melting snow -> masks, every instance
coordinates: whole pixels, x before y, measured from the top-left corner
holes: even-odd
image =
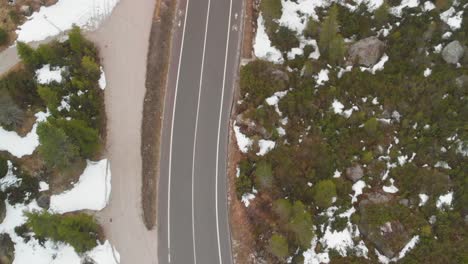
[[[428,200],[429,198],[429,196],[425,194],[419,194],[420,202],[418,206],[424,206]]]
[[[453,198],[453,192],[450,192],[444,195],[439,196],[439,197],[436,203],[436,207],[439,209],[441,209],[446,206],[451,207],[452,202]]]
[[[271,41],[266,33],[263,19],[262,14],[259,14],[257,22],[257,33],[255,37],[254,45],[253,45],[255,56],[258,58],[267,60],[271,61],[275,63],[283,63],[283,58],[281,52],[277,49],[271,45]]]
[[[457,13],[453,6],[439,15],[442,21],[449,25],[452,30],[456,30],[460,28],[462,23],[463,17],[463,10],[458,12]]]
[[[79,180],[73,187],[73,188],[60,194],[51,196],[50,203],[50,211],[57,213],[64,213],[87,209],[96,211],[101,210],[107,205],[111,191],[111,176],[110,167],[106,159],[97,162],[87,161],[87,165]]]
[[[50,113],[39,112],[35,114],[36,118],[36,122],[33,126],[32,130],[24,137],[19,136],[16,132],[12,131],[8,131],[4,129],[0,126],[0,151],[7,151],[12,155],[16,157],[20,158],[26,155],[31,155],[39,144],[39,138],[36,132],[37,127],[38,123],[46,120]]]
[[[394,179],[391,178],[390,180],[391,184],[390,186],[383,186],[383,188],[382,188],[384,192],[391,193],[395,193],[399,191],[399,190],[394,184]]]
[[[49,37],[57,35],[72,28],[72,24],[89,29],[96,29],[103,20],[110,15],[113,9],[117,4],[119,0],[82,0],[78,1],[74,0],[59,0],[56,4],[48,7],[42,7],[38,12],[34,12],[23,25],[22,24],[16,32],[18,36],[18,41],[28,42],[44,40]]]
[[[263,156],[267,153],[274,148],[276,143],[274,141],[261,139],[262,140],[259,140],[258,144],[260,148],[259,152],[258,152],[255,154],[259,156]]]
[[[317,85],[318,86],[322,85],[329,80],[329,75],[328,77],[329,71],[328,69],[322,69],[315,78]]]
[[[236,126],[236,122],[235,121],[233,127],[235,134],[237,143],[240,151],[244,153],[247,153],[252,144],[253,143],[251,139],[250,139],[240,131],[240,127]]]
[[[432,71],[430,68],[427,68],[425,69],[423,75],[424,73],[424,77],[427,77],[431,75]]]
[[[50,68],[50,64],[46,64],[40,69],[36,70],[36,78],[39,84],[49,84],[49,83],[54,81],[59,83],[62,82],[62,75],[61,75],[65,68],[63,67],[61,68],[57,67],[53,69]]]
[[[100,71],[101,73],[100,78],[98,82],[99,83],[99,87],[103,90],[105,89],[107,85],[105,73],[102,66],[100,67]]]
[[[355,192],[353,196],[352,195],[352,200],[351,202],[353,203],[357,201],[357,197],[363,193],[363,190],[365,186],[366,188],[366,183],[362,180],[360,180],[353,184],[352,189]]]

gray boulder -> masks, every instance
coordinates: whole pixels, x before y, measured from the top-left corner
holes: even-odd
[[[360,179],[364,176],[364,172],[361,166],[362,165],[357,164],[356,166],[350,167],[346,169],[346,177],[354,182],[358,181]]]
[[[14,249],[14,244],[9,235],[10,234],[0,234],[0,263],[3,264],[9,264],[13,263],[15,250]]]
[[[385,43],[380,40],[377,37],[373,36],[360,40],[357,42],[350,46],[348,53],[349,53],[349,61],[353,64],[358,64],[363,65],[368,67],[374,65],[380,59],[383,54],[385,47]]]
[[[459,41],[455,40],[454,40],[444,47],[442,51],[442,56],[444,60],[448,63],[453,64],[457,64],[464,54],[464,48]]]
[[[5,198],[3,194],[1,192],[0,195],[0,222],[1,224],[6,216],[6,211]]]
[[[22,5],[20,8],[21,13],[26,16],[30,16],[32,13],[32,8],[30,6],[26,5]]]
[[[455,80],[455,84],[460,88],[462,88],[466,85],[468,85],[468,75],[463,75],[461,76],[456,78]]]
[[[50,205],[50,196],[51,195],[43,193],[45,194],[42,194],[37,198],[37,202],[38,206],[44,209],[48,210]]]

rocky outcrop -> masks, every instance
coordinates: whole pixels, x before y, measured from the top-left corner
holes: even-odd
[[[455,80],[455,84],[460,88],[462,88],[467,85],[468,85],[468,75],[463,75],[459,77],[458,76]]]
[[[8,234],[0,234],[0,263],[3,264],[9,264],[13,263],[14,257],[14,244],[13,242]]]
[[[354,182],[358,181],[360,179],[364,176],[364,172],[361,166],[359,164],[352,167],[347,168],[346,171],[346,177]]]
[[[353,64],[358,64],[363,65],[367,67],[374,65],[380,59],[383,54],[385,47],[385,43],[380,40],[376,37],[373,36],[360,40],[352,45],[350,47],[348,52],[349,54],[348,60]]]
[[[464,48],[459,41],[455,40],[454,40],[444,47],[442,51],[442,56],[444,60],[448,63],[453,64],[457,64],[463,56],[465,51]]]
[[[394,196],[387,193],[375,192],[367,194],[365,198],[359,202],[359,209],[360,219],[358,225],[359,230],[362,235],[373,244],[380,253],[390,258],[394,257],[404,246],[410,240],[409,232],[401,222],[397,219],[390,220],[382,224],[373,223],[371,219],[376,218],[370,215],[370,208],[375,206],[382,207],[388,207],[389,209],[393,206],[395,206],[393,202]]]

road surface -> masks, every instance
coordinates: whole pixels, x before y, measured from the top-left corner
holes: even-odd
[[[159,263],[191,264],[189,263],[210,264],[220,263],[227,264],[232,263],[230,232],[228,223],[227,182],[226,172],[227,158],[228,123],[232,101],[234,81],[238,69],[241,20],[242,0],[182,0],[178,9],[178,29],[173,37],[173,52],[170,67],[163,126],[163,140],[160,173],[158,209]]]

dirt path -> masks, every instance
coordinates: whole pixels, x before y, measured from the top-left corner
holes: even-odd
[[[98,216],[110,241],[115,245],[121,256],[121,263],[125,264],[138,263],[150,264],[157,263],[157,236],[156,231],[147,231],[142,220],[141,201],[141,164],[140,145],[141,137],[140,132],[142,116],[143,99],[145,91],[146,60],[149,36],[155,4],[155,0],[142,0],[137,2],[130,0],[121,0],[109,19],[95,32],[87,34],[100,48],[107,80],[107,86],[105,91],[106,109],[108,121],[107,150],[110,161],[112,174],[112,191],[110,203]]]

